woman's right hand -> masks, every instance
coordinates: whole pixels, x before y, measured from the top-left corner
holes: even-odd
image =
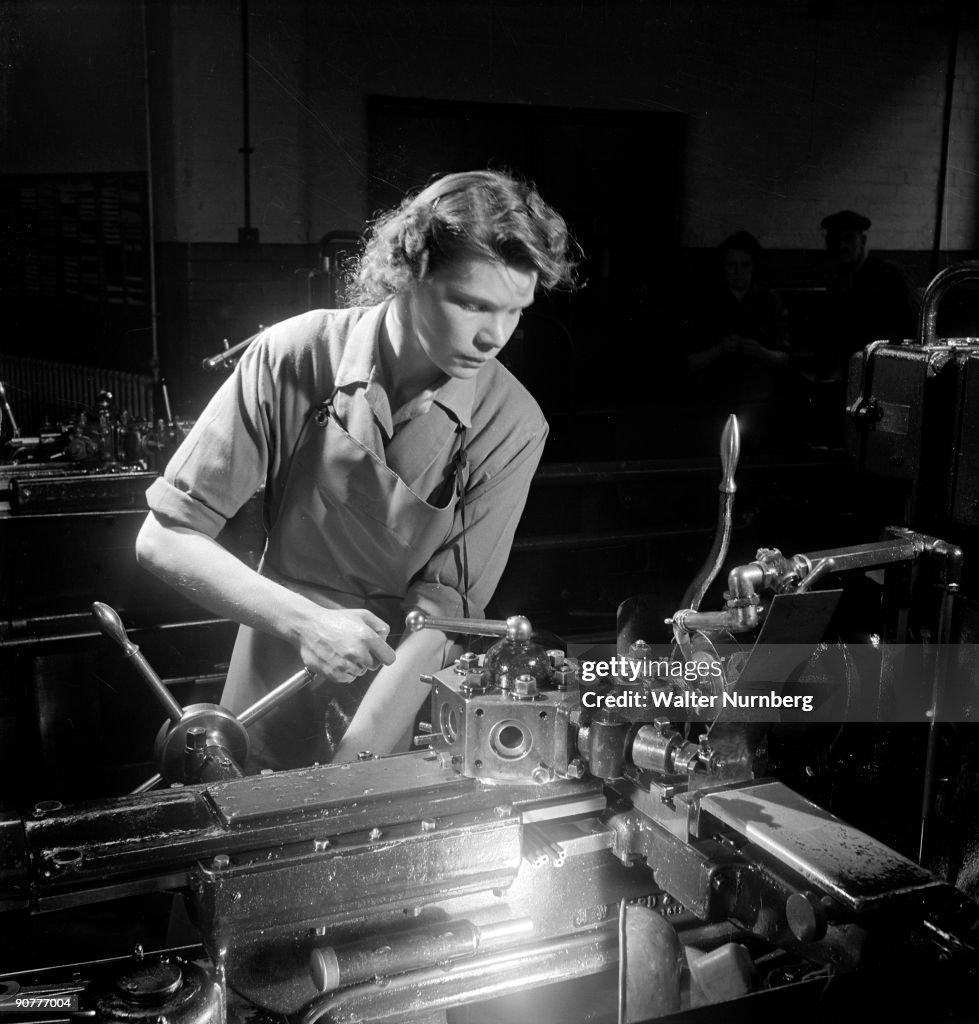
[[[386,642],[389,630],[384,621],[366,609],[325,609],[317,607],[299,627],[298,649],[304,665],[310,671],[332,682],[349,683],[365,673],[395,662],[395,652]]]

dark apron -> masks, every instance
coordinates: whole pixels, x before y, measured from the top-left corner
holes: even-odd
[[[402,603],[410,582],[451,534],[458,489],[444,508],[437,508],[415,493],[371,449],[346,431],[334,414],[332,400],[315,408],[307,418],[292,457],[277,519],[271,528],[260,572],[326,608],[366,608],[384,620],[392,631],[388,642],[394,647],[403,628]],[[251,747],[250,768],[265,766],[288,768],[329,761],[375,673],[369,673],[347,686],[317,681],[249,727]],[[298,651],[291,644],[246,626],[240,626],[221,703],[238,713],[303,667]],[[465,473],[466,459],[456,459],[457,473]],[[367,402],[361,392],[350,400]]]

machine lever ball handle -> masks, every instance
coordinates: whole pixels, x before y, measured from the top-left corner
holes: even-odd
[[[530,641],[533,632],[531,624],[526,617],[518,615],[511,616],[504,620],[495,620],[452,618],[441,618],[426,615],[418,608],[410,610],[405,619],[406,628],[412,632],[427,628],[441,630],[446,632],[472,635],[505,637],[511,640]]]
[[[139,672],[150,687],[154,695],[163,706],[169,719],[175,724],[180,721],[184,713],[181,706],[167,689],[160,678],[141,653],[138,646],[130,642],[118,613],[110,606],[102,602],[93,602],[92,611],[101,632],[120,646],[126,657],[131,659]]]

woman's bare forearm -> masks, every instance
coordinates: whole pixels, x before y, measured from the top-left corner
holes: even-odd
[[[165,524],[150,513],[140,532],[136,547],[138,562],[194,602],[215,613],[289,642],[295,647],[308,667],[333,680],[347,683],[369,669],[394,661],[394,652],[386,645],[387,625],[367,610],[330,610],[251,569],[209,536],[185,527]]]
[[[439,668],[447,641],[445,634],[436,630],[424,630],[407,634],[397,650],[397,662],[381,669],[368,690],[338,748],[334,758],[336,762],[355,760],[361,751],[369,750],[375,754],[387,754],[396,750],[400,740],[412,726],[419,706],[431,694],[431,686],[420,681],[420,674],[433,672]]]

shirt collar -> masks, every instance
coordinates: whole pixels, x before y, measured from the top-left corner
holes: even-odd
[[[390,405],[383,390],[383,378],[378,358],[378,344],[380,332],[389,301],[370,308],[354,327],[348,343],[344,348],[335,376],[335,388],[339,390],[354,385],[363,385],[368,400],[388,434],[392,430]],[[434,392],[432,400],[444,408],[465,428],[470,428],[476,389],[476,378],[461,379],[448,377]]]

